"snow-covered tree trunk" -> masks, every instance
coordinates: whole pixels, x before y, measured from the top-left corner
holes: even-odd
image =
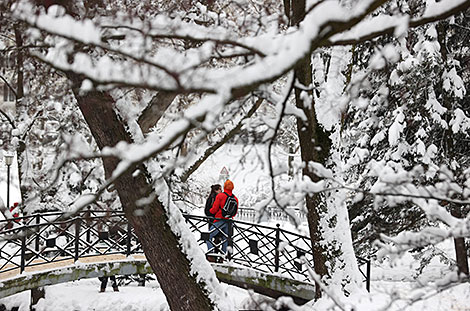
[[[153,189],[149,181],[148,175],[145,166],[141,165],[133,170],[127,172],[117,179],[114,184],[119,196],[126,217],[132,226],[143,247],[146,257],[156,276],[167,299],[169,305],[172,310],[211,310],[215,308],[202,284],[196,280],[196,276],[191,274],[189,261],[179,248],[179,241],[168,223],[168,217],[161,202],[157,199],[147,200],[145,204],[136,204],[144,198],[152,198]],[[97,91],[92,91],[82,95],[79,88],[75,87],[73,90],[78,104],[98,146],[101,150],[106,147],[114,146],[121,141],[132,143],[131,139],[123,124],[116,114],[113,108],[115,101],[108,93]],[[107,178],[111,177],[121,160],[114,157],[104,157],[103,162]],[[79,86],[82,80],[75,74],[68,73],[69,78],[73,81],[75,86]]]
[[[326,51],[331,61],[325,69],[321,59],[313,59],[315,71],[320,74],[315,74],[314,85],[323,85],[316,100],[316,112],[319,117],[319,121],[329,132],[329,137],[331,142],[330,149],[325,165],[332,171],[333,180],[326,183],[332,188],[338,184],[345,184],[344,156],[342,152],[341,123],[344,116],[345,106],[341,104],[341,99],[352,75],[351,69],[354,59],[350,47],[335,47],[330,50]],[[335,293],[344,290],[350,293],[356,292],[361,286],[362,280],[353,246],[347,199],[350,191],[344,189],[336,189],[338,190],[325,192],[326,215],[321,222],[324,242],[328,246],[329,274],[329,287],[336,287]],[[337,97],[337,101],[330,99]]]
[[[359,274],[356,260],[352,244],[347,208],[343,197],[339,200],[332,198],[329,205],[327,201],[328,195],[321,193],[315,193],[306,196],[307,216],[314,257],[314,271],[322,278],[326,276],[333,277],[332,281],[339,285],[347,278],[356,286],[359,281]],[[304,164],[303,175],[315,183],[319,182],[323,179],[314,170],[311,164],[318,163],[325,166],[330,158],[331,141],[330,134],[318,121],[312,89],[312,66],[311,57],[307,56],[300,61],[295,68],[295,77],[299,83],[309,90],[307,91],[296,88],[295,93],[296,106],[304,112],[307,120],[297,119],[297,127],[301,153],[301,159]],[[292,12],[292,24],[296,25],[301,22],[305,14],[305,0],[293,0],[291,4]],[[321,297],[321,291],[318,285],[316,291],[316,298]],[[328,245],[333,246],[328,249]],[[339,274],[339,271],[345,272]]]
[[[297,127],[301,153],[301,157],[304,164],[303,175],[309,178],[313,182],[317,182],[321,180],[312,170],[308,163],[315,162],[324,164],[329,150],[330,142],[327,135],[323,130],[318,123],[315,110],[312,91],[306,92],[296,87],[295,94],[296,106],[304,112],[307,120],[297,119]],[[325,206],[321,193],[311,194],[306,196],[307,217],[312,245],[314,261],[314,271],[321,277],[325,276],[329,273],[326,266],[327,258],[326,250],[323,240],[320,221],[325,212]],[[306,56],[297,65],[295,69],[295,78],[299,83],[308,88],[312,83],[312,68],[310,56]],[[302,20],[305,14],[305,0],[294,0],[291,2],[292,14],[292,24],[299,24]],[[321,290],[317,283],[315,298],[321,298]]]

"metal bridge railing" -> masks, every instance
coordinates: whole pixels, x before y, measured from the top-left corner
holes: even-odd
[[[133,230],[122,212],[94,210],[85,210],[71,218],[57,220],[63,213],[47,213],[21,217],[10,220],[0,221],[0,273],[18,269],[21,273],[28,267],[72,259],[76,261],[80,258],[116,254],[130,255],[144,253]],[[308,274],[308,267],[313,268],[313,254],[309,237],[281,229],[279,225],[271,227],[243,221],[228,220],[228,234],[217,229],[220,234],[212,249],[206,251],[207,254],[217,251],[231,262],[267,273],[276,274],[301,281],[311,281]],[[206,250],[206,242],[209,236],[209,224],[214,220],[207,217],[184,214],[184,217],[202,248]],[[368,291],[370,284],[370,261],[362,258],[358,258]],[[221,247],[226,242],[228,246],[227,253],[223,253]]]

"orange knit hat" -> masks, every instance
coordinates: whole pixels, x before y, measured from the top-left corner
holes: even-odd
[[[234,188],[233,182],[229,180],[227,180],[226,182],[225,180],[224,186],[224,190],[233,190]]]

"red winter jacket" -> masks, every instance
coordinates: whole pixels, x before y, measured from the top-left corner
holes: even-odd
[[[19,216],[19,212],[18,214],[19,209],[17,209],[17,208],[19,204],[18,202],[15,202],[13,206],[10,207],[10,211],[12,214],[13,218],[18,218]],[[15,219],[15,222],[19,222],[20,221],[19,219]],[[13,215],[13,211],[16,209],[15,213]]]
[[[216,197],[211,209],[210,210],[211,213],[215,215],[215,218],[220,218],[227,219],[229,218],[222,217],[222,208],[224,207],[226,199],[227,199],[227,195],[223,192],[226,192],[228,195],[232,195],[232,191],[230,190],[224,190],[225,191],[218,194]],[[236,200],[238,205],[238,197],[234,196]],[[215,219],[214,222],[220,221],[218,219]]]

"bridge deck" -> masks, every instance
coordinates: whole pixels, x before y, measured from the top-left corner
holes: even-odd
[[[127,257],[123,255],[104,255],[106,256],[84,257],[74,263],[70,258],[59,262],[41,264],[30,267],[20,274],[18,269],[0,273],[0,299],[23,291],[40,287],[82,279],[102,276],[123,275],[144,274],[153,273],[146,260],[144,255]],[[220,281],[246,289],[251,289],[258,293],[275,298],[282,296],[291,296],[299,305],[314,298],[314,285],[307,283],[289,279],[276,275],[271,275],[244,267],[235,265],[213,264],[217,277]]]
[[[66,257],[60,257],[54,262],[47,262],[43,260],[39,260],[37,259],[32,262],[33,265],[25,267],[25,273],[29,274],[38,273],[50,270],[55,270],[66,267],[73,267],[81,263],[87,264],[100,263],[109,263],[119,261],[128,261],[130,258],[122,254],[108,254],[108,255],[81,257],[76,263],[73,259]],[[4,269],[0,270],[0,281],[4,281],[21,275],[19,267],[15,269],[7,271],[2,271],[9,269],[14,266],[10,264],[4,267]],[[130,259],[141,260],[146,260],[145,255],[133,254]]]

